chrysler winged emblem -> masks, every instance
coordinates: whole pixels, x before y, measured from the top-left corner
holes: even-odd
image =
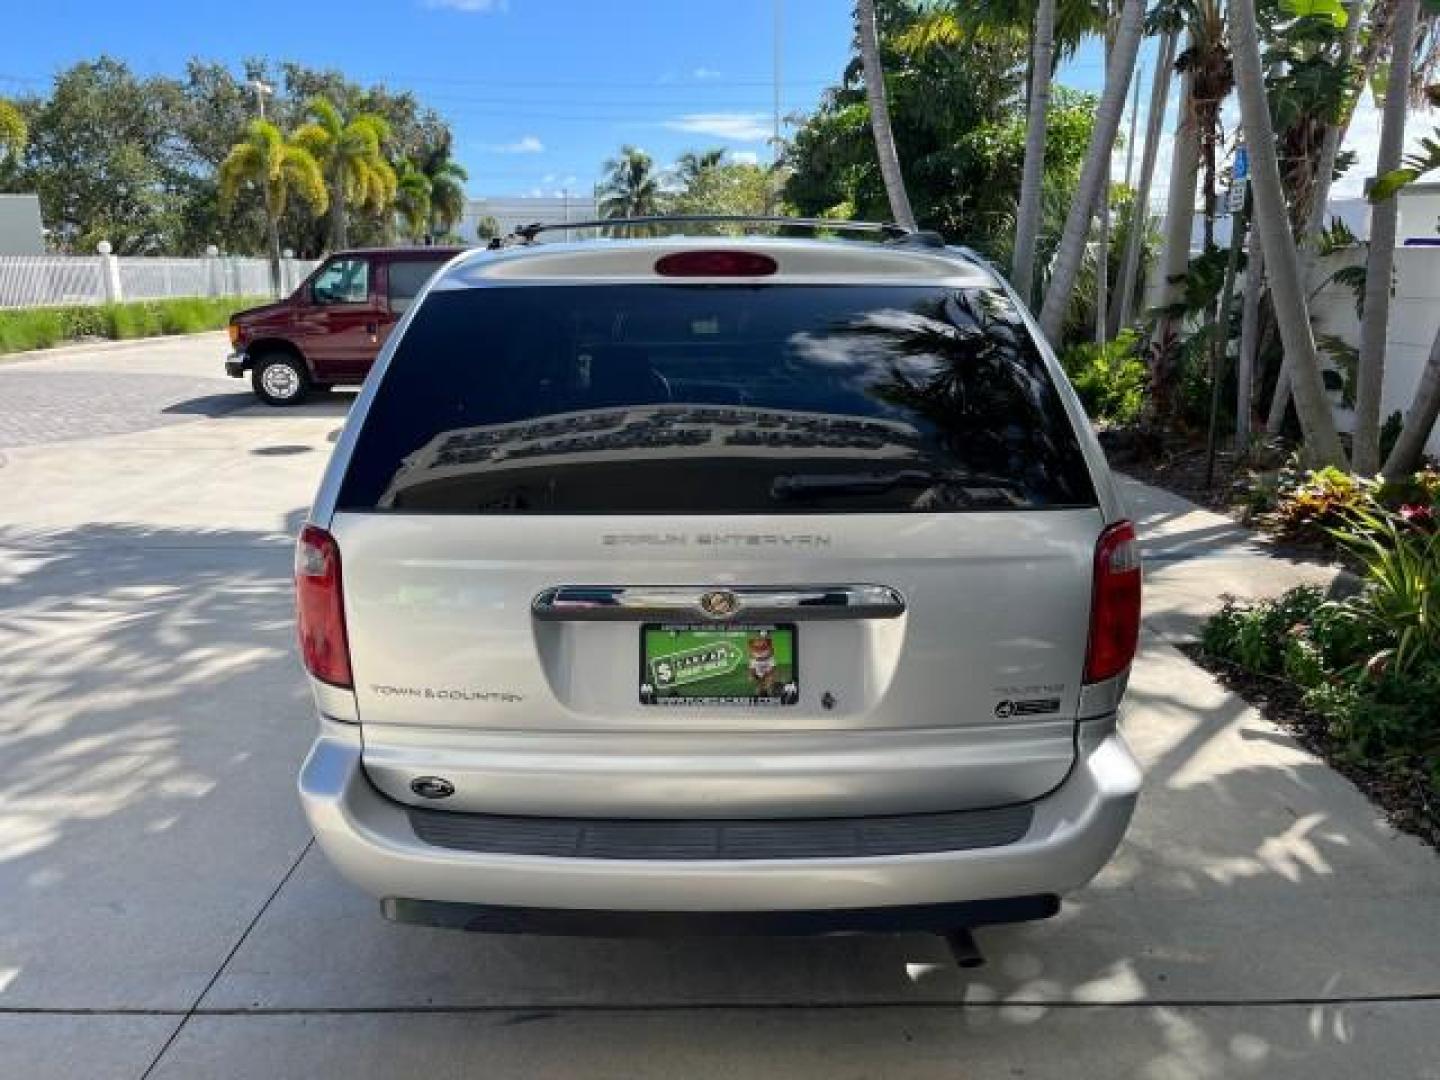
[[[725,590],[709,591],[700,597],[699,605],[704,613],[715,618],[726,618],[735,614],[739,608],[739,600],[735,593]]]

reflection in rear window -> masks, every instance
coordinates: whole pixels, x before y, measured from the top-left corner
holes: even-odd
[[[1000,290],[901,286],[594,285],[487,288],[431,294],[400,343],[371,406],[340,492],[340,509],[459,513],[774,513],[1005,510],[1094,505],[1094,493],[1076,438],[1039,354],[1011,301]]]

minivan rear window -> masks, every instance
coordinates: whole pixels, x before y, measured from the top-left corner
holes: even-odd
[[[922,286],[698,285],[501,286],[431,293],[414,317],[376,391],[339,493],[340,510],[476,514],[918,512],[1063,508],[1094,505],[1095,494],[1075,433],[1033,340],[1009,297],[999,289]]]

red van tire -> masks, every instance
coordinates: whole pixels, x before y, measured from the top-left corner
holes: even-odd
[[[257,397],[268,405],[279,407],[293,406],[304,401],[311,389],[310,377],[304,362],[294,355],[284,352],[273,352],[260,356],[255,360],[252,371],[252,387]]]

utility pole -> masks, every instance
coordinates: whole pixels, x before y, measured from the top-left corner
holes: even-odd
[[[773,120],[772,147],[775,164],[779,164],[781,152],[781,122],[782,94],[781,85],[782,61],[783,0],[774,0],[773,62]]]

